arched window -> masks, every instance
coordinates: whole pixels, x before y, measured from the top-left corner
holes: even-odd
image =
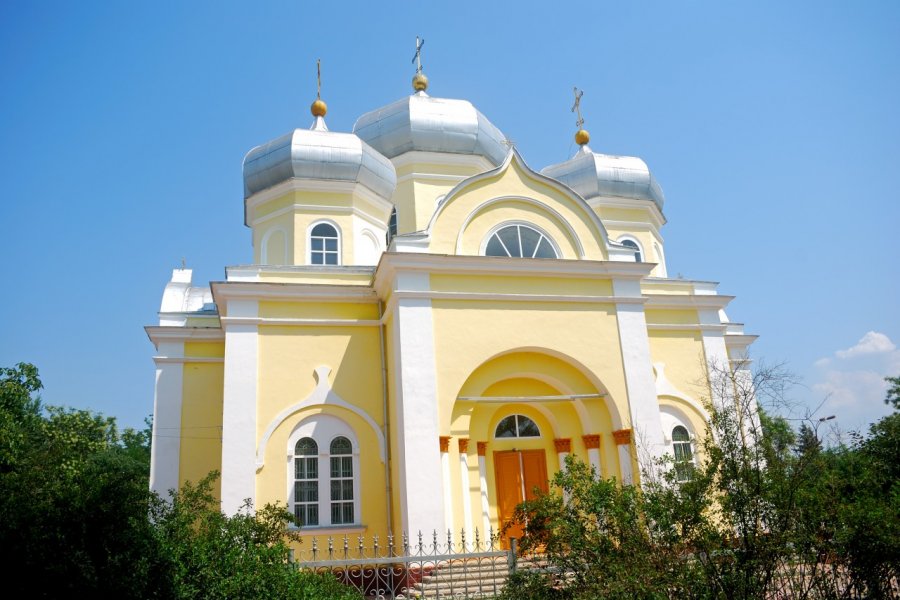
[[[348,524],[354,522],[353,483],[352,445],[347,438],[340,436],[333,439],[330,446],[331,506],[331,524]]]
[[[337,229],[331,224],[322,222],[315,225],[310,232],[310,264],[317,265],[336,265],[340,264],[339,255],[339,237]]]
[[[639,246],[635,241],[628,239],[624,239],[619,241],[623,245],[633,249],[634,250],[635,262],[642,262],[642,254],[641,250]]]
[[[328,415],[315,415],[304,420],[292,433],[288,441],[292,459],[290,463],[292,490],[290,496],[290,507],[294,515],[296,524],[301,527],[317,527],[359,525],[360,513],[359,448],[352,429],[341,419]]]
[[[534,421],[523,415],[516,414],[506,417],[499,422],[495,431],[495,438],[527,438],[540,437],[540,432],[538,427]]]
[[[296,523],[302,526],[313,526],[319,524],[319,491],[318,446],[312,438],[305,437],[296,442],[294,456],[294,514]]]
[[[693,465],[693,456],[689,431],[684,426],[678,425],[672,431],[672,437],[675,460],[675,465],[676,475],[679,481],[683,481],[689,478]]]
[[[395,206],[391,212],[388,224],[386,236],[386,245],[389,246],[392,240],[397,234],[397,211]]]
[[[551,241],[541,232],[530,226],[522,224],[512,224],[496,230],[489,238],[484,251],[486,256],[514,257],[525,258],[559,258]]]

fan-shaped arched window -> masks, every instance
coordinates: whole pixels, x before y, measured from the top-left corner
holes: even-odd
[[[495,431],[495,438],[525,438],[540,437],[540,430],[534,421],[523,415],[516,414],[506,417],[499,422]]]
[[[352,446],[349,440],[342,436],[333,439],[330,446],[330,452],[331,524],[348,524],[354,522],[353,473]]]
[[[484,251],[486,256],[514,257],[523,258],[559,258],[552,243],[543,233],[532,227],[522,224],[512,224],[496,230],[489,238]]]
[[[337,230],[332,224],[322,222],[315,225],[310,232],[310,264],[317,265],[336,265],[340,264],[339,257],[339,235]]]
[[[672,430],[673,451],[674,449],[676,475],[679,481],[683,481],[689,478],[691,470],[693,467],[693,457],[690,434],[684,426],[678,425]]]
[[[621,244],[630,248],[634,249],[635,262],[642,262],[642,254],[641,250],[639,246],[635,241],[629,239],[625,239],[620,241]]]
[[[319,476],[318,463],[318,446],[312,438],[306,437],[299,440],[295,445],[294,468],[294,512],[296,523],[303,525],[310,526],[319,524],[318,502],[319,498],[318,480]]]

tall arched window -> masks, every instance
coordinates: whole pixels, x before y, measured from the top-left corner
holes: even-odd
[[[532,227],[524,224],[511,224],[497,230],[491,234],[485,247],[484,254],[490,256],[528,258],[559,258],[552,243],[543,233]]]
[[[339,237],[337,229],[332,225],[328,223],[319,223],[314,226],[310,232],[310,264],[317,265],[336,265],[340,264],[339,257]]]
[[[319,491],[318,446],[312,438],[305,437],[296,442],[294,456],[294,514],[296,523],[302,526],[313,526],[319,524]]]
[[[675,459],[675,468],[677,477],[679,481],[683,481],[689,478],[693,465],[693,456],[689,431],[684,426],[678,425],[673,429],[672,434],[673,447]]]
[[[634,250],[635,262],[642,262],[642,254],[641,250],[639,246],[635,241],[628,239],[624,239],[619,242],[623,245],[633,249]]]
[[[540,437],[540,431],[536,423],[531,419],[523,415],[516,414],[508,416],[501,420],[496,427],[495,434],[495,438],[523,438]]]
[[[397,234],[397,210],[395,206],[391,212],[388,224],[386,235],[386,245],[389,246],[392,240]]]
[[[341,436],[334,438],[330,444],[331,510],[331,524],[348,524],[354,522],[354,510],[352,446],[347,438]]]
[[[359,456],[359,447],[354,433],[347,423],[337,417],[319,414],[305,419],[292,433],[288,441],[291,459],[289,463],[290,507],[294,515],[296,524],[301,527],[353,526],[359,524],[361,503]]]

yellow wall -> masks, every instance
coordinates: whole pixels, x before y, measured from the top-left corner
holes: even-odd
[[[708,388],[706,384],[706,374],[705,359],[701,333],[697,331],[686,330],[682,331],[668,331],[652,330],[649,338],[652,363],[664,363],[666,377],[678,390],[698,401],[708,397]]]
[[[222,433],[223,363],[191,363],[184,364],[183,371],[180,459],[179,479],[181,483],[188,481],[197,482],[213,470],[221,471]],[[223,344],[185,343],[185,354],[189,356],[222,356]],[[162,431],[157,435],[180,435],[175,431]],[[214,486],[215,496],[219,496],[219,483]]]

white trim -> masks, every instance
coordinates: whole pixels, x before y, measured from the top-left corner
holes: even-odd
[[[343,253],[343,236],[341,228],[337,222],[332,219],[326,218],[321,218],[310,223],[306,230],[306,255],[305,264],[312,266],[340,266],[344,264]],[[312,238],[311,234],[313,229],[321,224],[326,224],[331,226],[335,229],[337,240],[337,265],[331,265],[326,262],[313,264],[311,258],[312,250],[311,246]],[[327,250],[323,241],[323,248],[322,253],[324,262],[326,256],[333,253],[333,251]],[[332,238],[323,236],[323,240]]]
[[[244,224],[251,227],[260,221],[249,218],[255,209],[271,200],[279,198],[291,192],[300,191],[342,193],[354,195],[377,206],[382,205],[388,212],[392,205],[389,199],[382,197],[366,186],[358,182],[310,179],[306,178],[292,178],[260,191],[244,199]]]
[[[314,369],[314,374],[317,384],[312,393],[303,400],[292,405],[278,413],[269,423],[261,438],[255,454],[255,469],[257,473],[264,467],[266,449],[270,439],[278,427],[293,415],[307,408],[318,406],[334,406],[342,408],[362,418],[372,429],[379,441],[379,456],[382,464],[385,460],[384,451],[384,436],[379,426],[370,415],[358,407],[345,401],[333,391],[328,378],[332,368],[325,366],[319,366]]]
[[[599,479],[603,479],[604,477],[600,457],[600,452],[599,448],[588,448],[587,451],[589,463],[594,469]]]
[[[288,509],[293,515],[295,503],[293,489],[295,480],[294,465],[294,451],[297,441],[308,436],[316,442],[318,449],[318,494],[319,524],[309,528],[301,527],[296,530],[305,533],[324,528],[348,528],[361,527],[361,489],[360,448],[357,436],[352,427],[340,418],[327,414],[315,414],[305,418],[298,423],[289,436],[287,447],[287,499]],[[346,437],[351,443],[352,449],[354,519],[352,523],[338,524],[331,524],[330,471],[330,444],[338,436]]]
[[[166,364],[157,364],[155,379],[150,474],[150,489],[165,499],[169,499],[169,491],[180,489],[180,460],[181,418],[183,399],[183,366],[174,362]],[[160,350],[177,355],[184,353],[184,341],[171,341],[159,344]],[[170,432],[161,436],[160,431]],[[172,435],[175,431],[179,435]]]
[[[144,329],[154,346],[158,347],[161,342],[166,341],[207,340],[213,341],[226,339],[223,329],[217,327],[213,328],[197,327],[146,326]]]
[[[480,155],[474,155],[455,153],[424,151],[418,151],[414,150],[405,152],[391,159],[396,171],[407,165],[427,164],[447,166],[462,166],[471,167],[483,171],[495,168],[495,165],[486,158]]]
[[[226,329],[224,381],[223,392],[221,489],[222,510],[229,515],[236,514],[243,505],[245,498],[255,502],[255,475],[254,452],[256,437],[257,392],[258,376],[258,333],[256,325],[234,324]],[[258,303],[254,300],[234,300],[229,303],[228,310],[242,316],[255,317],[258,313]]]
[[[374,320],[324,319],[300,318],[276,318],[260,317],[256,318],[236,317],[222,317],[223,325],[240,324],[272,325],[287,326],[334,326],[338,327],[351,326],[359,326],[376,327],[383,323],[379,320]]]
[[[554,260],[561,258],[562,254],[560,247],[554,238],[541,227],[528,221],[515,219],[502,222],[492,227],[482,240],[479,249],[479,255],[486,256],[486,248],[492,237],[501,230],[506,228],[515,226],[528,228],[533,230],[540,234],[551,246],[555,255]],[[584,253],[580,242],[575,235],[574,239],[579,258],[583,258]],[[458,238],[457,247],[457,254],[460,250],[461,238]],[[575,233],[566,222],[565,226],[569,228],[572,235]],[[538,258],[536,257],[521,257],[510,257],[513,258]]]
[[[665,374],[665,363],[660,362],[652,364],[656,373],[656,379],[655,383],[657,396],[663,396],[672,397],[683,401],[691,406],[704,420],[708,422],[710,417],[707,411],[702,404],[675,387],[667,378]]]
[[[695,331],[714,331],[725,332],[727,325],[718,325],[694,323],[679,324],[677,323],[668,324],[654,323],[648,323],[647,326],[648,331],[656,330],[665,331],[690,330]]]
[[[298,213],[296,212],[311,213],[346,214],[358,217],[373,225],[380,226],[384,225],[378,217],[360,209],[356,206],[312,205],[294,203],[271,212],[254,220],[249,226],[255,230],[260,225],[284,215]]]
[[[451,478],[449,456],[449,452],[441,452],[440,457],[443,489],[447,491],[451,490]],[[453,503],[451,498],[445,496],[443,504],[444,512],[444,526],[440,531],[442,535],[444,531],[453,532],[455,528],[453,522]]]
[[[633,475],[633,469],[631,461],[631,456],[630,449],[633,444],[622,444],[617,446],[617,451],[619,462],[621,476],[623,484],[628,485],[632,484],[634,482]]]
[[[544,402],[554,402],[573,401],[578,399],[601,398],[606,398],[609,394],[597,393],[595,394],[579,394],[559,395],[537,396],[518,397],[508,396],[459,396],[456,400],[463,401],[469,401],[483,403],[521,403]]]
[[[709,309],[714,309],[718,310],[727,306],[734,298],[734,296],[716,295],[669,295],[645,294],[647,308],[661,308],[682,309],[686,308]],[[653,264],[651,263],[638,263],[641,264]]]
[[[566,231],[575,247],[577,258],[582,259],[586,256],[579,237],[566,219],[556,210],[544,203],[528,197],[514,195],[497,197],[486,201],[476,207],[469,213],[459,229],[455,250],[455,254],[461,254],[463,237],[470,223],[486,209],[495,204],[506,202],[511,200],[533,205],[550,214],[556,220],[556,224]],[[528,221],[520,220],[508,220],[494,226],[481,241],[479,248],[479,255],[484,256],[487,243],[495,232],[507,226],[516,225],[523,225],[531,228],[541,233],[553,247],[557,259],[565,258],[554,238],[542,228]]]
[[[180,364],[189,363],[224,363],[224,357],[196,357],[174,356],[163,356],[159,355],[152,358],[157,365],[162,364],[176,363]]]

